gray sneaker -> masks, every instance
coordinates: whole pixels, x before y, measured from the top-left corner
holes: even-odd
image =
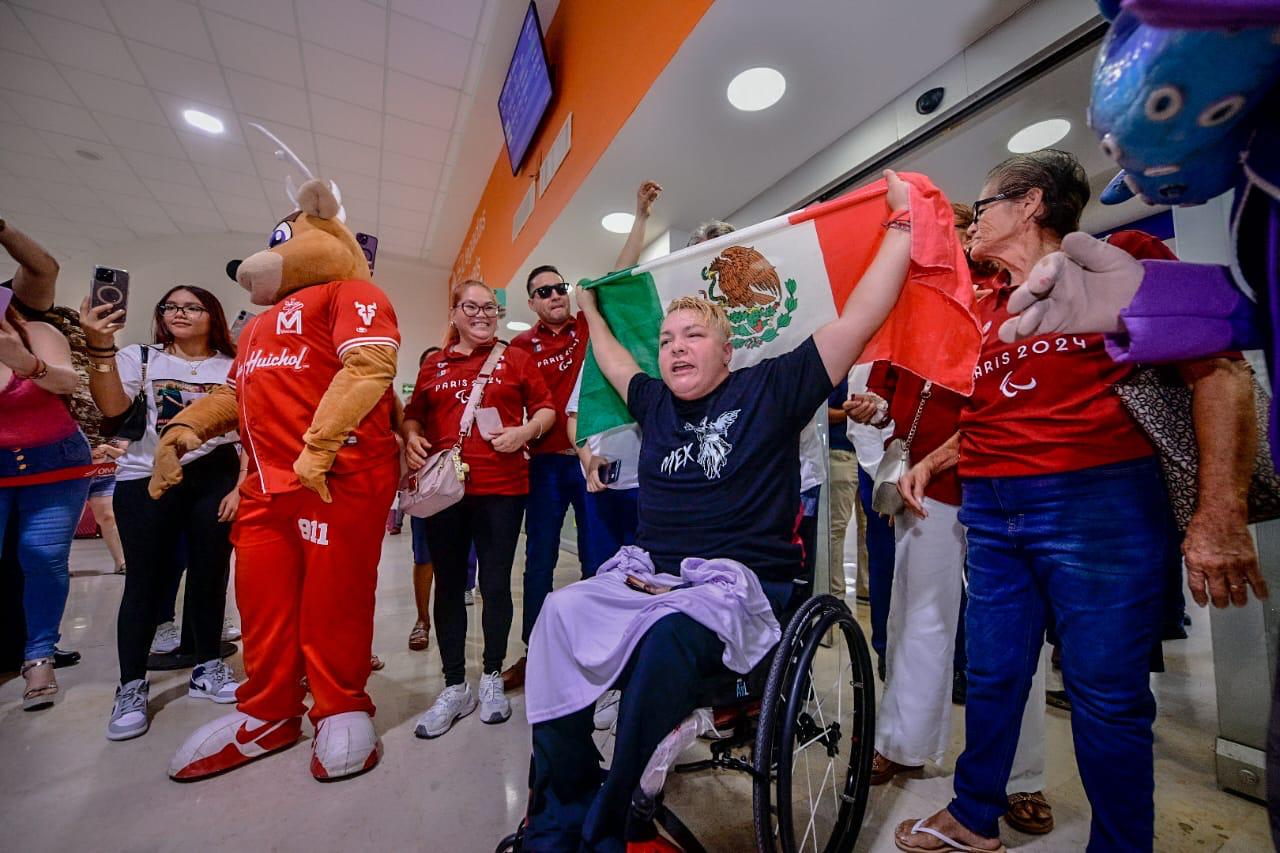
[[[488,724],[496,724],[505,722],[511,717],[511,706],[505,695],[500,671],[482,675],[479,686],[479,702],[482,722]]]
[[[157,626],[150,649],[151,654],[156,654],[160,655],[172,653],[179,648],[181,641],[181,632],[179,628],[172,620]]]
[[[466,590],[464,593],[464,606],[473,606],[475,601],[475,595],[473,590]]]
[[[599,731],[612,729],[617,720],[620,708],[621,690],[608,690],[597,700],[593,714],[593,727]]]
[[[437,737],[447,732],[455,721],[472,713],[477,708],[477,700],[469,684],[465,683],[448,686],[437,698],[431,707],[418,718],[415,728],[415,735],[420,738],[428,739]]]
[[[190,677],[188,695],[192,697],[208,699],[219,704],[230,704],[236,702],[236,694],[239,684],[235,679],[232,670],[221,660],[212,660],[198,665],[194,668]]]
[[[143,679],[137,679],[117,687],[115,700],[106,735],[109,740],[120,741],[137,737],[147,732],[149,728],[147,705],[149,694],[149,682]]]

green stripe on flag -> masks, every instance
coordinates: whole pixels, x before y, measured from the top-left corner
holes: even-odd
[[[658,376],[658,338],[663,315],[663,307],[658,297],[652,276],[646,272],[636,274],[632,268],[591,281],[583,280],[579,286],[595,291],[597,303],[615,338],[632,354],[641,370],[652,376]],[[593,347],[589,347],[584,365],[579,401],[578,444],[584,444],[587,437],[634,422],[624,402],[601,372],[595,360]]]

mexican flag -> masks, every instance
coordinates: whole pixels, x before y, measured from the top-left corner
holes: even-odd
[[[854,193],[752,226],[581,285],[595,290],[599,306],[613,333],[647,374],[658,376],[658,337],[666,306],[678,296],[699,295],[723,305],[732,324],[733,370],[791,350],[839,313],[878,250],[888,212],[884,179]],[[946,197],[923,175],[902,173],[911,188],[912,259],[903,293],[886,322],[869,342],[858,362],[886,360],[961,394],[970,395],[982,337],[972,310],[975,301],[967,264],[955,230],[952,210]],[[578,430],[579,440],[632,421],[623,401],[604,378],[590,349],[583,369]]]

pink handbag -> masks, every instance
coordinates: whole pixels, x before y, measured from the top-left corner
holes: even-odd
[[[401,480],[399,494],[399,508],[408,515],[421,518],[429,517],[459,502],[465,494],[465,482],[469,466],[462,461],[461,446],[474,424],[475,414],[483,395],[484,388],[505,351],[506,344],[499,342],[494,345],[473,385],[460,422],[460,434],[454,446],[431,455],[421,469],[409,471]]]

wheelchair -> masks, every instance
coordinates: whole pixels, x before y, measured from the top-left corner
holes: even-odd
[[[833,596],[823,594],[806,600],[789,616],[777,647],[745,677],[731,672],[704,684],[698,706],[710,708],[720,739],[711,741],[709,758],[671,767],[676,774],[720,770],[744,773],[752,780],[755,845],[759,853],[849,853],[857,840],[867,805],[874,745],[875,680],[867,643],[848,606]],[[692,832],[665,803],[661,790],[651,795],[637,785],[626,824],[628,846],[656,840],[659,826],[684,853],[707,853]],[[521,853],[523,827],[501,841],[494,853]]]

